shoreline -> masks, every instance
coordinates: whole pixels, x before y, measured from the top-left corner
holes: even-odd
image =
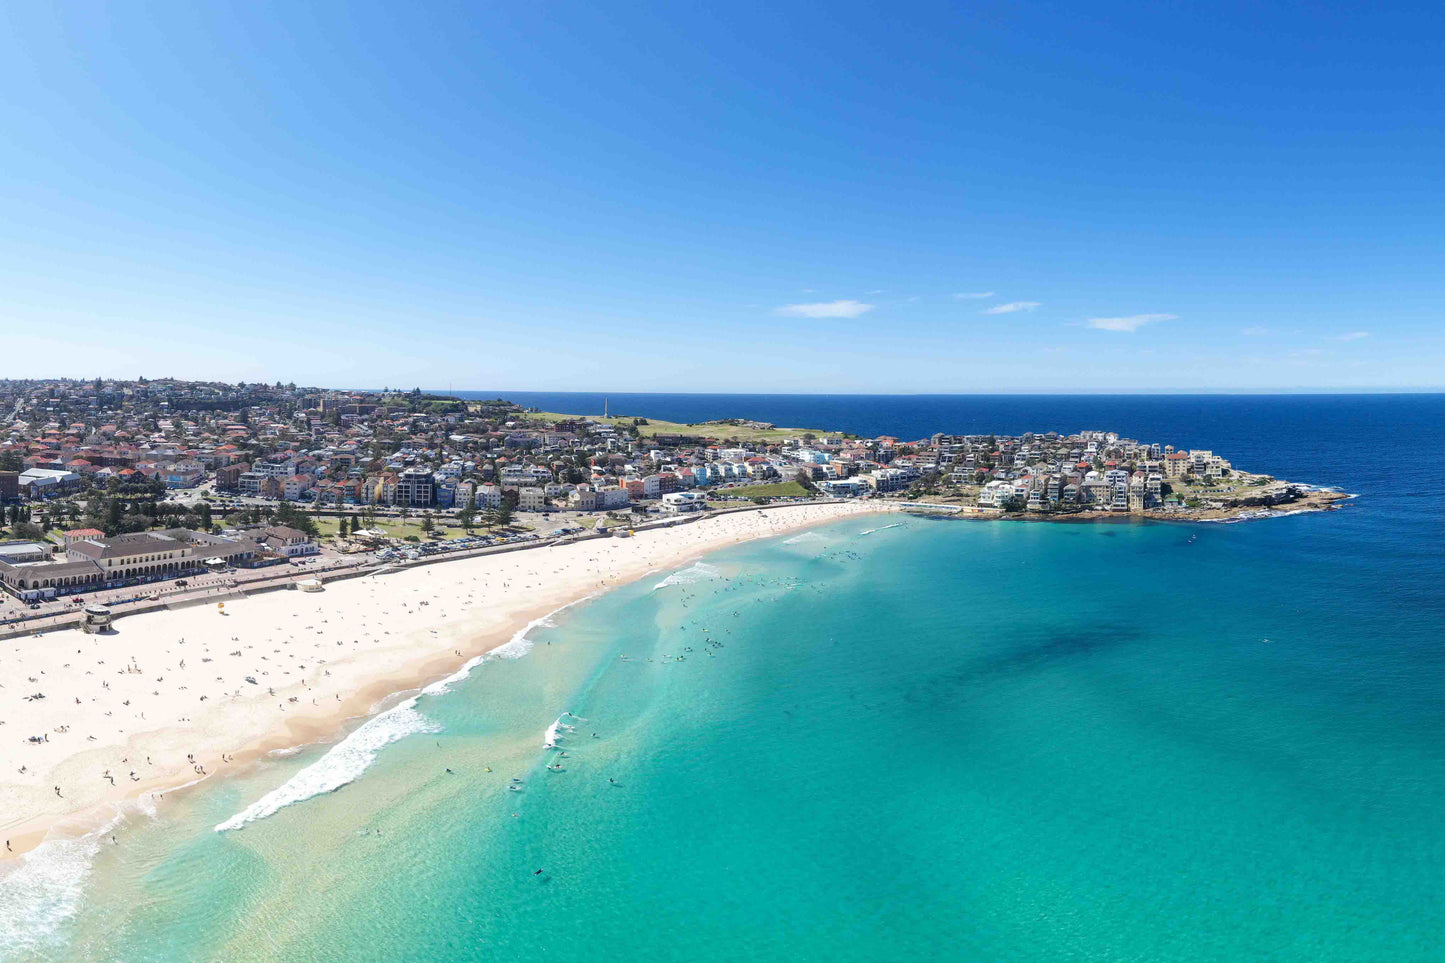
[[[725,514],[633,535],[464,559],[337,582],[318,595],[283,591],[230,602],[230,612],[205,606],[136,615],[119,622],[112,634],[88,636],[73,630],[7,641],[19,669],[0,693],[6,708],[0,721],[0,773],[0,834],[10,847],[0,854],[0,867],[22,866],[25,855],[49,839],[81,837],[215,776],[246,771],[279,751],[339,741],[360,725],[521,637],[530,627],[562,609],[711,551],[848,517],[892,511],[885,503],[839,503],[767,506],[763,511]],[[116,730],[103,741],[91,731],[87,746],[76,729],[106,729],[143,699],[152,713],[181,714],[172,722]],[[44,700],[26,697],[26,718],[16,718],[20,692],[44,692]],[[350,643],[363,649],[350,652],[336,633],[362,633]],[[261,683],[275,668],[293,679]],[[198,710],[192,686],[210,688]],[[219,641],[211,634],[217,629],[237,633]],[[146,669],[169,656],[179,664]],[[306,662],[285,668],[286,656]]]
[[[1048,512],[978,508],[945,501],[932,502],[918,501],[915,505],[935,504],[941,509],[954,509],[947,517],[965,520],[998,520],[1064,523],[1110,522],[1123,523],[1146,521],[1169,523],[1239,522],[1301,514],[1339,511],[1344,503],[1359,497],[1355,494],[1329,489],[1314,488],[1294,499],[1267,504],[1244,504],[1219,507],[1202,507],[1169,511],[1154,509],[1132,510],[1126,512],[1095,508]],[[917,514],[926,513],[920,509]]]

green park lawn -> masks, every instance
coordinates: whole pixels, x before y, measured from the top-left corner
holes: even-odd
[[[747,486],[720,490],[710,495],[711,498],[741,498],[748,499],[758,497],[806,497],[812,494],[798,482],[789,480],[785,482]]]
[[[683,424],[647,418],[647,424],[638,427],[642,437],[652,437],[659,434],[673,434],[722,440],[732,440],[752,442],[776,442],[797,438],[809,433],[820,436],[839,433],[807,428],[784,428],[764,429],[752,428],[741,425],[713,424]],[[623,427],[631,425],[635,418],[646,417],[629,415],[604,418],[599,415],[580,415],[545,412],[521,414],[524,419],[546,422],[574,419],[585,419]]]

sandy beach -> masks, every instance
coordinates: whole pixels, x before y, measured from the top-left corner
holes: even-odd
[[[878,509],[856,502],[783,506],[719,516],[623,538],[599,539],[434,564],[331,583],[322,593],[276,592],[227,602],[223,611],[210,604],[119,619],[112,633],[89,636],[74,630],[6,641],[0,655],[0,836],[7,845],[0,858],[26,852],[51,833],[82,833],[113,818],[131,800],[161,801],[163,792],[229,771],[277,749],[335,738],[350,721],[374,711],[387,697],[443,677],[469,660],[507,642],[531,621],[575,601],[720,547]]]

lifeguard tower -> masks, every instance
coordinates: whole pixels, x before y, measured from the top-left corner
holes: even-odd
[[[84,606],[84,620],[81,627],[86,634],[100,634],[109,630],[112,622],[112,612],[107,606],[96,604]]]

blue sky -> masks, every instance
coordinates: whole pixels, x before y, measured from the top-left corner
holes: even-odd
[[[1440,7],[1270,4],[646,4],[97,3],[8,5],[0,14],[0,345],[0,376],[173,376],[346,385],[568,390],[925,392],[1131,390],[1391,389],[1445,386],[1442,64]]]

